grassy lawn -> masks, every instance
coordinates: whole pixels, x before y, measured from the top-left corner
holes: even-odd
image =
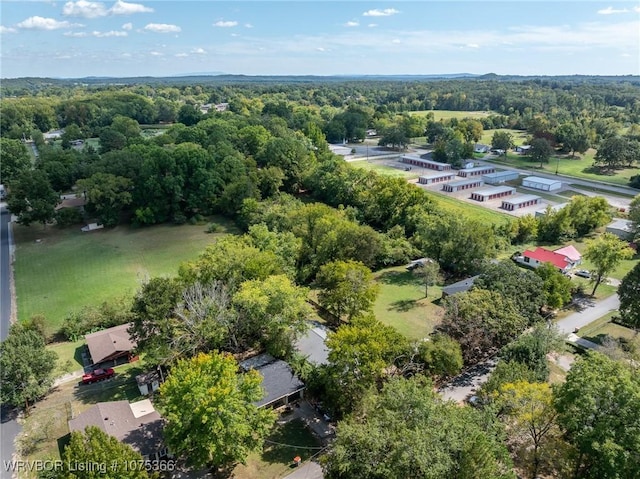
[[[180,263],[193,259],[219,236],[237,231],[227,220],[217,218],[215,222],[220,224],[220,233],[205,234],[206,225],[161,225],[145,228],[135,228],[124,226],[87,233],[81,232],[79,226],[62,230],[51,226],[44,230],[39,224],[29,227],[15,226],[14,231],[16,250],[15,274],[19,320],[25,320],[36,314],[44,314],[47,320],[48,333],[54,333],[70,311],[77,310],[86,305],[93,305],[120,296],[133,294],[143,280],[153,276],[176,274]]]
[[[83,365],[81,353],[85,346],[85,341],[82,339],[75,342],[58,342],[47,345],[47,349],[55,352],[58,356],[58,360],[53,375],[55,378],[78,370],[83,369]]]
[[[350,162],[350,165],[360,168],[377,172],[379,174],[386,176],[410,179],[418,178],[419,175],[414,171],[405,171],[402,169],[392,167],[385,164],[386,160],[370,161],[363,160],[357,161]]]
[[[420,278],[407,271],[404,266],[400,266],[379,271],[375,274],[375,278],[380,287],[380,291],[374,307],[374,312],[377,319],[384,323],[392,326],[409,339],[422,339],[432,332],[435,325],[439,324],[442,314],[442,308],[436,304],[442,293],[441,286],[430,286],[428,298],[424,297],[425,288]]]
[[[464,215],[484,223],[500,225],[511,221],[513,218],[505,213],[498,212],[485,207],[479,206],[429,190],[425,190],[427,194],[437,205],[439,209],[446,211],[453,215]]]
[[[601,344],[604,339],[609,336],[615,339],[619,339],[630,340],[636,337],[636,333],[631,329],[611,322],[612,318],[617,315],[617,312],[611,312],[604,316],[584,327],[579,330],[578,335],[590,341]]]
[[[246,465],[240,465],[235,468],[232,475],[233,479],[279,479],[292,472],[293,457],[300,456],[303,462],[321,450],[320,444],[306,427],[300,419],[295,419],[284,424],[278,424],[267,440],[279,444],[265,443],[262,453],[253,453],[247,458]]]
[[[472,118],[470,119],[482,118],[487,117],[495,113],[490,111],[461,111],[439,110],[423,110],[419,111],[415,111],[409,112],[410,115],[414,115],[425,116],[429,113],[433,113],[435,121],[446,120],[454,118],[457,119]]]
[[[510,153],[506,157],[492,158],[489,161],[514,167],[532,170],[533,175],[536,171],[540,171],[550,174],[554,174],[557,168],[558,173],[563,175],[617,185],[628,186],[630,177],[640,173],[640,168],[629,168],[621,169],[610,172],[602,172],[592,167],[596,150],[590,149],[583,155],[576,154],[574,158],[569,155],[559,155],[552,157],[541,169],[539,162],[532,162],[528,156]]]
[[[506,129],[494,129],[484,130],[480,139],[480,143],[490,145],[492,141],[494,133],[498,131],[510,133],[512,135],[513,141],[516,146],[520,146],[527,143],[530,135],[526,131],[520,130],[510,129],[504,128]]]

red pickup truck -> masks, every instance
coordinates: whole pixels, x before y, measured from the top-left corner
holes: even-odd
[[[106,369],[97,369],[91,372],[92,373],[83,374],[82,379],[82,384],[89,384],[111,378],[115,374],[112,368]]]

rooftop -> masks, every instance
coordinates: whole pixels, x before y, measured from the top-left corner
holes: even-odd
[[[506,170],[505,171],[501,171],[492,173],[485,174],[484,176],[490,178],[499,178],[507,176],[518,175],[520,174],[516,171]]]
[[[485,196],[494,195],[492,194],[497,194],[509,191],[515,191],[515,188],[507,186],[496,186],[498,187],[485,188],[477,190],[474,190],[473,193]]]
[[[561,181],[560,180],[550,179],[533,176],[531,176],[523,178],[523,182],[527,181],[532,182],[549,185],[553,185],[557,183],[561,183]]]
[[[452,181],[448,183],[448,185],[453,186],[459,186],[476,183],[478,182],[482,182],[481,178],[475,177],[477,178],[468,178]]]
[[[302,355],[306,356],[309,361],[317,365],[328,363],[328,349],[326,346],[325,342],[328,330],[318,322],[307,333],[306,335],[298,339],[296,343],[296,348]]]
[[[528,250],[523,253],[523,257],[524,256],[534,259],[540,262],[546,262],[551,263],[555,266],[561,269],[565,269],[569,263],[566,256],[540,247],[539,247],[532,251]]]
[[[534,195],[530,195],[527,194],[523,195],[519,195],[511,197],[508,199],[504,199],[503,202],[516,205],[519,204],[529,201],[537,199],[540,199],[540,196]]]
[[[469,168],[461,169],[458,171],[463,172],[475,172],[480,171],[495,170],[495,167],[490,165],[486,165],[484,166],[480,166]]]
[[[557,249],[553,252],[563,255],[567,257],[572,261],[576,262],[582,260],[582,255],[573,245],[569,245],[562,248]]]
[[[438,178],[455,176],[455,172],[451,171],[444,171],[440,172],[432,173],[429,174],[421,175],[420,178],[431,179]]]
[[[86,335],[85,338],[93,363],[96,364],[114,357],[118,357],[131,351],[135,348],[136,344],[131,338],[128,332],[128,328],[130,327],[130,323],[128,323]]]
[[[629,220],[623,219],[616,219],[610,223],[606,226],[607,228],[616,229],[628,232],[632,232],[633,228],[633,222]]]
[[[472,287],[475,281],[480,275],[474,276],[446,286],[442,288],[443,294],[447,295],[451,295],[467,291]]]
[[[281,398],[289,395],[304,388],[304,384],[293,372],[290,366],[284,361],[278,360],[267,354],[261,354],[240,363],[241,368],[246,371],[253,369],[260,373],[264,379],[262,385],[265,392],[265,397],[255,403],[259,407],[265,406]]]

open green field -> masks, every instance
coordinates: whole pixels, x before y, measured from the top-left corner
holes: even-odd
[[[413,179],[418,178],[418,175],[415,170],[406,171],[402,169],[389,166],[385,164],[385,160],[372,160],[370,161],[364,160],[352,161],[349,164],[355,167],[371,171],[374,171],[385,176]]]
[[[36,314],[42,314],[47,318],[48,333],[54,333],[70,311],[77,310],[86,305],[93,305],[120,296],[133,294],[142,282],[151,277],[161,275],[175,275],[180,264],[185,261],[192,260],[219,236],[237,231],[228,220],[216,217],[215,222],[220,224],[220,233],[205,234],[206,225],[161,225],[143,228],[124,226],[84,233],[77,226],[62,230],[55,227],[42,228],[39,224],[26,227],[17,225],[13,230],[16,244],[15,279],[19,320],[25,320]]]
[[[491,111],[463,111],[441,110],[421,110],[419,111],[413,111],[409,112],[410,115],[414,115],[425,116],[430,113],[433,113],[435,121],[446,120],[454,118],[457,119],[471,118],[471,119],[487,117],[495,113]]]
[[[513,218],[505,213],[498,212],[487,208],[456,199],[434,191],[426,190],[426,192],[431,199],[436,202],[439,208],[453,215],[464,215],[470,218],[486,223],[500,225],[511,221]]]
[[[374,314],[378,320],[395,328],[402,334],[408,338],[418,340],[428,336],[440,321],[443,310],[437,303],[442,294],[441,286],[429,286],[429,296],[425,298],[425,289],[424,284],[419,277],[406,270],[404,266],[381,270],[375,274],[375,278],[380,288],[379,294],[374,307]]]
[[[519,168],[532,170],[534,172],[539,171],[543,171],[549,174],[554,174],[557,168],[559,174],[568,176],[618,185],[628,186],[630,177],[635,175],[640,174],[640,168],[628,168],[616,170],[612,172],[604,173],[592,168],[595,152],[595,150],[590,149],[583,156],[576,154],[574,158],[569,155],[558,155],[551,158],[548,163],[544,164],[541,170],[539,162],[532,162],[528,156],[511,153],[508,154],[506,159],[503,157],[493,157],[488,160],[494,163],[506,165]]]
[[[488,145],[491,145],[492,140],[494,133],[498,131],[510,133],[513,139],[513,143],[518,146],[528,143],[529,136],[527,132],[522,130],[509,129],[505,128],[503,129],[492,129],[484,130],[480,139],[480,143]]]

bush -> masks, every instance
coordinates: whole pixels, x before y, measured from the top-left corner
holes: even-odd
[[[129,298],[119,298],[108,302],[104,302],[98,306],[85,306],[81,310],[70,313],[64,320],[59,332],[69,341],[76,341],[86,334],[130,322],[133,318],[131,311],[131,303]]]
[[[56,212],[55,216],[56,224],[61,227],[68,227],[75,224],[79,224],[83,222],[83,215],[78,209],[74,208],[62,208]]]
[[[215,233],[217,233],[220,229],[220,225],[219,225],[215,223],[209,223],[206,228],[205,232],[210,234]]]
[[[640,189],[640,175],[635,175],[630,177],[629,186],[633,188]]]

